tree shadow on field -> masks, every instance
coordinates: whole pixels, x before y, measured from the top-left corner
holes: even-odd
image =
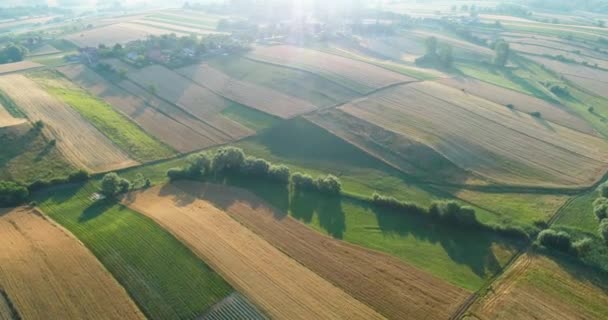
[[[292,216],[296,219],[308,224],[312,222],[315,215],[317,215],[319,226],[334,238],[342,239],[346,228],[345,214],[342,205],[342,197],[334,195],[326,195],[311,191],[294,191],[290,199],[289,209]]]
[[[488,232],[472,228],[460,227],[438,222],[425,214],[402,212],[380,208],[366,203],[357,201],[359,205],[374,213],[381,231],[388,235],[397,235],[401,237],[412,236],[418,240],[441,245],[451,260],[459,264],[466,265],[479,277],[486,278],[500,270],[501,266],[492,248],[495,244],[512,245],[500,237]]]
[[[98,217],[104,213],[110,208],[119,203],[114,199],[103,199],[105,200],[100,200],[93,203],[83,211],[78,220],[79,223],[85,223]]]
[[[186,192],[176,192],[177,189],[175,187],[171,182],[162,186],[159,191],[157,195],[164,198],[169,197],[173,201],[176,206],[180,207],[184,207],[189,205],[193,203],[197,199],[196,196]]]

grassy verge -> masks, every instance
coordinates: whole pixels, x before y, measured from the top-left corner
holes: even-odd
[[[14,117],[17,118],[26,118],[26,116],[12,99],[7,95],[4,92],[0,91],[0,107],[4,107],[8,112],[10,114]]]
[[[92,96],[83,90],[69,83],[70,85],[63,86],[60,81],[68,81],[63,79],[49,81],[49,77],[54,76],[47,73],[37,73],[32,78],[43,84],[46,90],[53,95],[75,109],[113,142],[128,153],[135,159],[142,162],[150,161],[168,157],[174,154],[174,150],[149,135],[125,116],[115,110],[108,104]]]
[[[200,315],[233,291],[223,279],[200,260],[186,247],[166,231],[149,219],[113,201],[102,201],[94,202],[89,198],[97,189],[97,182],[91,182],[83,186],[67,186],[49,189],[34,196],[43,211],[74,234],[86,245],[125,288],[146,315],[153,319],[191,319]]]

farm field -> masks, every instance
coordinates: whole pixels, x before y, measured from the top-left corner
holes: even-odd
[[[527,44],[513,43],[510,47],[519,52],[531,55],[541,56],[549,58],[560,57],[560,59],[568,59],[572,60],[576,63],[581,64],[585,63],[594,66],[604,69],[608,68],[608,61],[603,58],[595,58],[583,55],[576,53],[546,47]]]
[[[223,276],[234,286],[271,316],[275,318],[306,319],[324,317],[346,317],[352,319],[382,319],[383,317],[371,309],[304,267],[234,220],[227,214],[207,202],[183,195],[180,191],[171,185],[159,186],[141,192],[133,193],[123,200],[129,207],[142,213],[154,220],[178,237]]]
[[[200,12],[189,11],[185,10],[167,10],[155,14],[149,15],[144,18],[147,20],[152,20],[163,21],[168,22],[174,24],[180,24],[197,26],[203,28],[207,28],[213,30],[215,30],[220,19],[224,18],[223,17]]]
[[[59,227],[34,209],[22,208],[0,210],[0,237],[5,245],[0,254],[0,286],[16,310],[20,318],[29,319],[67,318],[108,319],[145,319],[127,293],[84,246],[65,230]]]
[[[326,237],[307,227],[294,218],[286,216],[287,212],[280,212],[252,194],[243,190],[224,186],[191,182],[181,182],[173,185],[178,189],[199,199],[206,201],[223,210],[236,220],[303,265],[338,286],[357,299],[369,305],[389,319],[418,318],[424,316],[435,319],[447,318],[462,301],[468,297],[469,292],[450,285],[392,257]]]
[[[207,29],[208,28],[203,28],[188,26],[182,24],[178,24],[156,21],[152,21],[143,19],[141,20],[135,20],[130,23],[134,23],[133,24],[152,27],[180,33],[189,34],[196,34],[200,35],[215,34],[220,32]]]
[[[42,65],[38,63],[31,61],[26,61],[23,61],[11,63],[0,64],[0,74],[5,74],[26,70],[41,67]]]
[[[255,133],[239,123],[222,116],[220,112],[233,104],[233,103],[205,88],[194,83],[185,77],[173,71],[159,65],[153,65],[138,70],[134,70],[127,73],[127,77],[141,87],[147,89],[162,99],[179,107],[215,129],[221,132],[225,139],[238,139]]]
[[[370,64],[329,54],[314,50],[284,45],[261,47],[256,47],[248,56],[256,60],[292,67],[315,73],[330,80],[337,82],[361,94],[366,94],[377,89],[391,85],[401,83],[414,82],[416,79],[380,68]]]
[[[76,110],[95,127],[134,159],[141,162],[145,162],[165,158],[170,156],[175,152],[171,148],[150,136],[128,118],[122,114],[115,111],[112,106],[94,97],[57,73],[51,72],[40,72],[33,74],[29,74],[28,77],[44,87],[47,92],[70,106]]]
[[[294,97],[288,96],[270,89],[234,79],[219,71],[205,64],[203,64],[179,69],[177,72],[192,80],[196,83],[209,89],[228,99],[253,108],[266,113],[282,118],[290,118],[298,115],[316,110],[316,107],[306,101]]]
[[[515,193],[499,193],[483,192],[453,188],[435,188],[424,184],[403,174],[375,156],[368,155],[365,150],[335,136],[317,125],[303,119],[295,119],[235,144],[248,154],[263,158],[276,163],[283,163],[289,166],[292,171],[304,172],[314,176],[330,173],[340,177],[344,193],[357,197],[368,197],[375,192],[395,197],[405,201],[415,202],[424,206],[430,205],[433,200],[446,199],[454,199],[454,196],[460,194],[464,203],[473,206],[479,219],[486,223],[504,225],[531,225],[535,220],[548,217],[560,202],[566,200],[569,196],[557,196],[549,194],[538,194],[530,195]]]
[[[437,81],[441,83],[455,88],[464,90],[469,93],[505,106],[512,104],[514,109],[527,113],[540,112],[543,118],[560,125],[586,133],[594,134],[593,128],[586,122],[582,119],[566,110],[564,106],[560,106],[546,102],[546,101],[535,97],[501,87],[493,85],[489,83],[470,78],[446,78]]]
[[[132,94],[111,83],[87,67],[80,65],[70,65],[56,69],[72,81],[85,89],[90,93],[102,99],[115,108],[127,115],[147,132],[156,138],[180,152],[188,152],[209,147],[218,142],[208,135],[204,129],[205,125],[200,122],[189,120],[184,123],[180,122],[180,118],[188,118],[188,115],[180,115],[179,109],[167,104],[158,101],[158,105],[165,105],[165,108],[158,108],[153,107],[150,99]],[[190,127],[189,122],[195,122],[199,126],[200,130]]]
[[[544,120],[497,105],[451,88],[434,83],[426,82],[392,88],[384,92],[339,108],[345,112],[402,135],[409,135],[435,149],[461,168],[475,172],[498,184],[549,186],[585,186],[593,184],[606,170],[607,144],[601,139],[556,125],[549,124]],[[440,98],[449,96],[449,101]],[[541,147],[544,152],[537,152]]]
[[[204,61],[211,66],[219,70],[232,78],[251,83],[259,86],[263,86],[281,93],[307,101],[320,108],[326,107],[351,100],[360,94],[341,85],[311,73],[303,71],[269,64],[255,61],[242,57],[229,57],[220,57]]]
[[[210,311],[200,318],[203,320],[218,320],[242,317],[253,320],[259,319],[262,320],[268,318],[263,314],[245,297],[237,292],[235,292],[213,306]]]
[[[576,318],[587,319],[602,319],[608,311],[606,304],[608,300],[606,293],[608,286],[605,277],[595,271],[584,268],[570,262],[540,255],[533,252],[522,255],[515,263],[497,282],[493,288],[467,312],[471,315],[468,319],[572,319]]]
[[[151,220],[111,200],[105,201],[95,201],[90,197],[99,190],[99,182],[92,181],[84,185],[68,185],[45,190],[36,194],[35,198],[41,210],[70,231],[91,250],[103,265],[126,290],[147,317],[155,319],[191,319],[204,314],[214,305],[233,292],[230,286],[217,274],[176,239]]]
[[[39,47],[29,53],[29,56],[34,56],[47,55],[60,53],[61,51],[49,44],[45,44],[45,45]]]
[[[125,22],[121,22],[84,31],[65,36],[64,39],[69,41],[80,47],[96,47],[100,44],[111,46],[118,43],[123,44],[137,40],[142,40],[151,35],[159,36],[164,34],[175,33],[179,35],[185,35],[168,30],[146,26]]]
[[[44,126],[42,130],[49,139],[55,139],[57,148],[69,162],[80,168],[93,172],[117,169],[138,164],[126,154],[116,146],[105,136],[89,123],[76,111],[69,106],[50,95],[34,82],[22,75],[7,75],[0,78],[0,89],[8,95],[27,115],[30,121],[43,121]]]
[[[40,132],[35,131],[29,123],[20,124],[8,127],[0,127],[0,143],[3,147],[0,153],[0,179],[20,181],[25,183],[29,183],[38,180],[49,180],[56,177],[62,177],[68,175],[77,169],[65,159],[60,151],[49,146],[49,140]]]

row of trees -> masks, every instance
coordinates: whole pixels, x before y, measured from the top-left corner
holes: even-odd
[[[23,60],[28,53],[28,49],[18,44],[9,44],[0,50],[0,64],[5,63],[18,62]]]
[[[426,48],[425,55],[415,60],[416,64],[423,65],[438,65],[443,68],[450,68],[453,63],[453,54],[452,45],[445,43],[440,43],[436,37],[432,36],[425,40],[425,50]]]
[[[26,201],[29,195],[28,189],[24,186],[11,181],[0,181],[0,207],[9,207],[18,205]]]
[[[608,244],[608,183],[605,183],[600,186],[599,191],[599,197],[595,200],[593,204],[594,208],[594,213],[599,222],[599,227],[598,232],[600,237]]]

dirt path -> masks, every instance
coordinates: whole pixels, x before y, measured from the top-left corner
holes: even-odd
[[[26,208],[8,209],[0,210],[0,243],[4,244],[0,252],[0,287],[6,294],[22,319],[143,319],[144,317],[127,293],[99,262],[77,239],[36,211]]]
[[[226,214],[209,203],[192,197],[173,185],[166,185],[131,194],[124,202],[130,207],[148,216],[164,227],[191,248],[234,287],[263,309],[270,317],[278,319],[383,319],[382,316],[283,253]]]

